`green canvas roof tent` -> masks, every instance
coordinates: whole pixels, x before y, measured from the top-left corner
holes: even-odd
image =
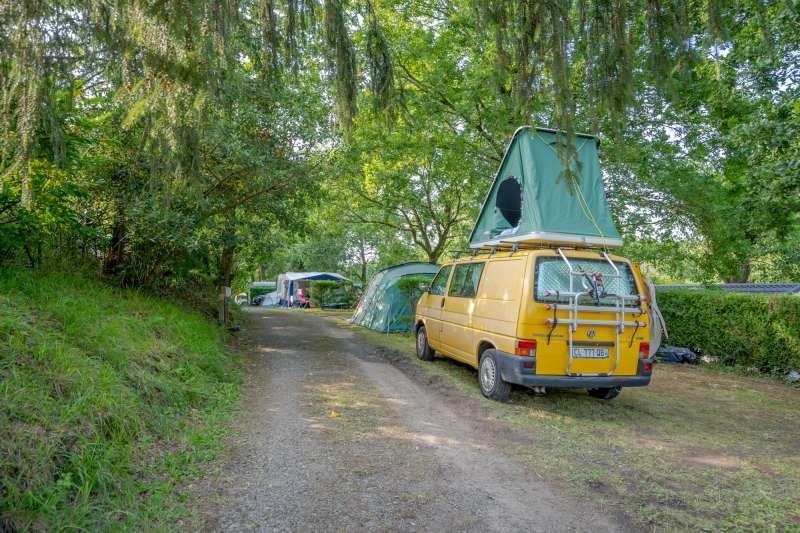
[[[440,267],[432,263],[411,262],[390,267],[376,273],[373,277],[362,296],[350,322],[383,332],[390,332],[409,331],[413,322],[414,311],[407,295],[398,287],[397,282],[404,277],[413,276],[423,276],[431,280]]]
[[[522,126],[514,133],[485,201],[470,238],[470,248],[519,243],[547,243],[561,245],[611,247],[622,246],[622,241],[611,217],[604,191],[598,156],[598,140],[591,135],[575,134],[574,141],[576,158],[572,159],[572,169],[578,180],[572,191],[564,174],[564,159],[570,160],[565,147],[566,133],[555,130]]]

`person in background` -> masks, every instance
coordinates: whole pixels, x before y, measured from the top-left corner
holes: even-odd
[[[298,289],[298,306],[301,308],[310,308],[310,301],[305,295],[302,289]]]

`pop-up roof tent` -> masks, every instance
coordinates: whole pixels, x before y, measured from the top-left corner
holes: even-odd
[[[623,245],[607,206],[599,164],[597,139],[588,135],[578,134],[574,136],[575,157],[570,155],[565,145],[567,137],[565,133],[554,130],[524,126],[517,130],[509,144],[471,235],[470,248],[527,242],[610,247]],[[569,161],[576,178],[574,188],[565,174],[565,161]]]
[[[363,294],[350,322],[383,332],[389,332],[408,331],[414,321],[410,319],[414,312],[411,306],[408,296],[401,291],[397,284],[400,279],[410,276],[421,276],[432,279],[439,268],[436,264],[413,262],[390,267],[376,273]]]
[[[286,272],[278,276],[277,281],[277,291],[279,299],[284,302],[295,296],[298,288],[307,288],[311,281],[326,280],[347,280],[344,276],[336,273],[322,272]]]

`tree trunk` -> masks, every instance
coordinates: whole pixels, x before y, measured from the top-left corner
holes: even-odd
[[[21,204],[23,208],[29,210],[32,208],[33,200],[33,192],[31,182],[29,162],[25,161],[20,171],[21,185]]]
[[[747,262],[740,265],[739,272],[738,276],[731,276],[725,279],[725,283],[747,283],[752,269],[752,265],[748,262]]]
[[[230,287],[231,283],[234,251],[235,249],[232,244],[226,244],[222,250],[219,267],[219,300],[218,319],[221,325],[227,325],[229,322],[229,297],[225,290]]]
[[[431,263],[436,264],[441,256],[443,252],[443,246],[437,246],[429,250],[425,250],[428,257],[428,261]]]
[[[360,277],[362,286],[366,286],[367,266],[365,244],[363,239],[359,239],[359,250],[361,266],[361,270]]]
[[[118,207],[114,219],[110,244],[104,259],[103,269],[104,275],[112,276],[117,274],[123,262],[124,256],[124,241],[126,237],[127,230],[124,213],[120,212],[121,207]]]

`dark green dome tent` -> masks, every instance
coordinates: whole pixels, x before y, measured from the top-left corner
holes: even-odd
[[[508,147],[470,238],[470,248],[527,242],[608,247],[622,246],[622,242],[610,214],[605,195],[598,157],[598,140],[592,136],[576,133],[573,142],[574,152],[572,156],[566,146],[567,135],[555,130],[525,126],[516,131]],[[565,160],[570,162],[573,179],[569,179],[565,174]]]
[[[432,279],[440,267],[432,263],[411,262],[390,267],[380,271],[375,274],[361,298],[350,322],[383,332],[392,332],[409,331],[413,322],[414,309],[411,308],[411,303],[408,296],[398,286],[398,282],[403,278],[414,276]]]

